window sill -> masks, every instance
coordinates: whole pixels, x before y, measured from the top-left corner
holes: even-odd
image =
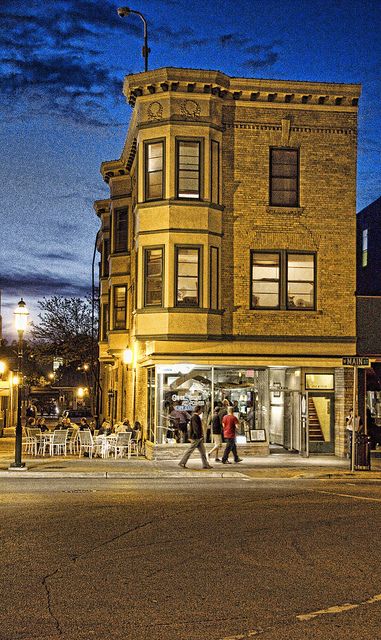
[[[276,214],[283,214],[289,216],[291,215],[296,216],[300,216],[304,214],[305,208],[303,207],[298,207],[278,206],[268,206],[266,207],[266,211],[267,213]]]

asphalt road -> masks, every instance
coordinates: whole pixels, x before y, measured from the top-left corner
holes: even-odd
[[[188,478],[168,481],[106,480],[0,480],[1,568],[0,640],[105,640],[246,640],[257,636],[264,640],[376,640],[381,638],[381,483],[291,480],[272,481]]]

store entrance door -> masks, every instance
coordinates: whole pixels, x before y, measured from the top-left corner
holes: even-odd
[[[308,392],[308,427],[309,449],[309,453],[334,453],[334,398],[333,394],[321,392]]]

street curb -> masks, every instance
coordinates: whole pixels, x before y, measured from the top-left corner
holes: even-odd
[[[172,479],[196,477],[200,479],[207,478],[240,478],[251,479],[250,476],[237,472],[197,473],[197,471],[188,473],[164,471],[135,473],[131,472],[76,472],[64,471],[60,472],[54,471],[26,471],[22,474],[17,471],[9,470],[11,471],[0,471],[0,478],[18,478],[26,479],[49,478],[62,479],[69,478],[122,479],[140,479],[144,480],[151,479]]]

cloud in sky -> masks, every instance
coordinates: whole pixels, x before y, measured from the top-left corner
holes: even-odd
[[[39,0],[32,0],[21,8],[11,2],[3,2],[0,11],[3,33],[1,40],[0,87],[3,105],[3,118],[7,121],[45,114],[79,125],[96,128],[121,124],[117,115],[117,108],[123,107],[124,99],[121,92],[122,76],[131,70],[118,68],[118,64],[111,62],[107,52],[110,40],[131,36],[141,40],[142,26],[137,19],[122,19],[117,15],[115,3],[111,0],[105,0],[102,4],[85,0],[57,0],[50,5],[48,10]],[[238,58],[242,56],[242,65],[254,69],[271,66],[278,60],[278,54],[273,51],[274,43],[266,44],[253,43],[249,38],[235,33],[215,34],[210,37],[204,36],[188,25],[175,28],[166,24],[156,23],[154,29],[150,30],[150,41],[166,44],[185,51],[213,45],[216,49],[231,49]]]

